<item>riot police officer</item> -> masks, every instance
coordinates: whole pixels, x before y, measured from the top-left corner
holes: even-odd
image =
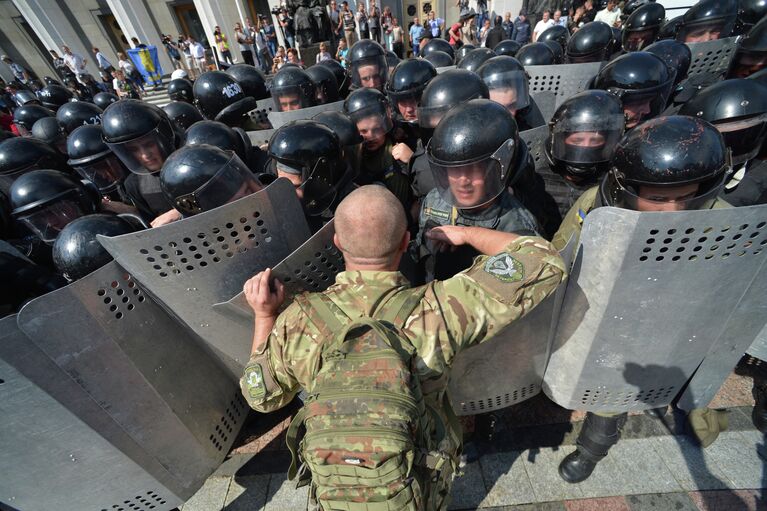
[[[454,60],[448,53],[441,51],[431,51],[428,55],[421,57],[425,60],[432,64],[436,68],[452,66],[454,61]]]
[[[427,57],[434,52],[439,51],[443,52],[447,54],[453,59],[455,58],[455,51],[448,41],[444,39],[438,38],[431,38],[424,46],[420,51],[420,55],[423,59]]]
[[[104,142],[101,126],[97,125],[84,125],[75,129],[67,138],[67,153],[69,157],[68,163],[84,179],[88,180],[97,188],[100,195],[110,201],[118,201],[128,205],[133,204],[124,189],[123,184],[129,173],[120,160]],[[119,205],[116,212],[127,212],[127,209],[120,210]]]
[[[516,53],[515,57],[523,66],[540,65],[552,65],[557,64],[557,56],[554,51],[547,43],[542,42],[528,43],[524,46]],[[558,43],[554,43],[558,47]]]
[[[316,87],[310,76],[303,70],[296,66],[288,66],[280,69],[274,76],[270,90],[274,102],[275,110],[279,112],[298,110],[316,105]]]
[[[71,172],[63,155],[44,142],[33,137],[13,137],[0,142],[0,191],[7,193],[13,181],[23,174],[32,170],[41,169],[53,169],[67,172]]]
[[[43,106],[52,110],[55,112],[59,107],[74,99],[74,94],[68,89],[62,85],[58,84],[51,84],[36,92]]]
[[[246,96],[241,86],[230,76],[222,71],[209,71],[204,73],[194,82],[193,91],[196,105],[204,116],[208,119],[219,121],[233,127],[243,126],[249,124],[248,112],[256,108],[256,99]]]
[[[345,99],[348,95],[351,82],[350,77],[347,71],[337,60],[331,59],[319,62],[318,65],[326,67],[332,71],[338,84],[340,98]]]
[[[382,92],[388,77],[388,65],[386,59],[386,53],[383,47],[375,41],[368,39],[363,39],[358,41],[351,47],[349,57],[349,64],[352,86],[356,88],[373,88]]]
[[[62,154],[66,154],[66,147],[67,133],[62,124],[54,117],[44,117],[36,121],[32,128],[32,136],[48,144]]]
[[[517,53],[522,46],[521,44],[511,39],[507,39],[500,42],[492,49],[498,56],[508,56],[515,57]]]
[[[655,41],[665,20],[665,9],[661,4],[652,2],[645,4],[634,10],[623,25],[622,40],[622,51],[629,52],[643,50],[649,45]]]
[[[85,124],[100,124],[103,111],[96,104],[81,101],[71,102],[61,106],[56,113],[56,118],[64,127],[68,134],[78,127]]]
[[[345,113],[338,111],[331,111],[327,112],[320,112],[311,119],[327,126],[338,136],[344,151],[344,157],[351,169],[354,169],[356,155],[359,150],[359,145],[363,142],[363,138],[359,133],[355,123]]]
[[[475,72],[483,63],[496,55],[494,51],[488,48],[476,48],[467,53],[461,60],[457,67],[459,69]]]
[[[767,18],[764,18],[752,28],[739,44],[731,63],[727,76],[731,78],[745,78],[759,71],[767,66]]]
[[[502,105],[516,118],[519,132],[541,126],[545,123],[543,116],[529,93],[529,78],[525,71],[524,67],[515,57],[503,56],[497,56],[488,60],[479,67],[477,73],[488,87],[490,99]]]
[[[612,52],[613,40],[613,34],[610,26],[605,23],[598,21],[587,23],[576,32],[568,41],[566,49],[566,62],[571,63],[599,62],[608,60]]]
[[[196,122],[204,120],[204,118],[198,108],[191,103],[183,101],[172,101],[161,108],[174,123],[180,128],[185,131]]]
[[[118,96],[112,93],[106,92],[100,92],[95,94],[93,99],[93,103],[97,106],[103,110],[111,104],[119,100]]]
[[[194,97],[193,86],[192,82],[187,79],[181,78],[171,80],[168,84],[167,90],[170,101],[178,101],[190,103],[193,103],[195,99]]]
[[[417,111],[423,91],[428,84],[437,74],[435,67],[426,59],[409,59],[400,63],[390,75],[385,90],[396,112],[403,121],[414,124],[418,123]]]
[[[242,161],[254,172],[262,172],[268,159],[266,153],[259,148],[253,146],[247,134],[240,128],[232,128],[220,122],[205,120],[196,123],[189,127],[185,134],[185,146],[208,144],[221,149],[235,152]]]
[[[254,66],[246,64],[236,64],[227,68],[225,72],[238,82],[247,96],[252,97],[257,100],[269,98],[269,92],[267,88],[265,79],[262,73]]]
[[[687,78],[687,74],[691,64],[692,58],[692,54],[688,45],[669,39],[657,41],[646,47],[643,51],[654,54],[663,60],[675,73],[674,82],[674,88]]]
[[[700,0],[684,14],[677,28],[676,39],[682,42],[689,43],[710,41],[728,37],[733,34],[738,12],[738,0]]]
[[[316,98],[317,105],[336,102],[340,100],[338,92],[338,85],[336,77],[329,68],[315,64],[307,69],[306,72],[315,84]]]
[[[19,135],[26,137],[31,136],[31,130],[36,121],[45,117],[55,117],[56,115],[53,111],[40,105],[28,104],[29,105],[20,106],[15,109],[13,113],[13,123]]]

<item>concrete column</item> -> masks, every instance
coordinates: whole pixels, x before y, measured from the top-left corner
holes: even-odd
[[[246,5],[240,0],[234,0],[225,2],[221,2],[214,0],[194,0],[194,4],[205,30],[206,35],[211,46],[216,48],[216,52],[221,59],[221,56],[215,41],[214,32],[215,26],[219,26],[222,32],[227,38],[232,56],[233,60],[237,63],[243,63],[244,60],[240,51],[234,31],[234,23],[239,22],[245,27],[244,17],[248,17],[248,11]]]
[[[157,46],[158,52],[158,57],[163,70],[164,74],[169,74],[173,72],[174,68],[164,48],[161,43],[161,34],[157,32],[149,12],[142,1],[131,0],[106,0],[112,12],[129,42],[132,37],[136,37],[140,42],[144,44]]]
[[[286,40],[285,40],[282,29],[279,23],[279,19],[277,15],[275,15],[270,12],[269,15],[271,18],[272,25],[274,26],[278,42],[278,46],[282,46],[287,48]],[[270,11],[282,7],[282,2],[279,0],[268,0],[268,4]],[[338,3],[340,4],[340,0]]]
[[[13,73],[8,65],[1,61],[0,62],[0,77],[7,83],[13,81],[15,77],[14,77]],[[0,46],[0,54],[6,54],[6,51]]]
[[[86,67],[89,73],[95,77],[99,76],[98,69],[91,51],[91,47],[85,47],[66,18],[58,3],[52,0],[13,0],[13,3],[32,28],[38,37],[48,49],[54,49],[63,57],[61,46],[66,45],[74,52],[82,55],[87,61]]]

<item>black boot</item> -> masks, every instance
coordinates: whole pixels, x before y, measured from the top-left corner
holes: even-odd
[[[654,419],[660,419],[664,417],[667,413],[668,406],[662,407],[644,410],[644,414]]]
[[[755,405],[752,412],[752,419],[755,426],[758,430],[764,434],[767,434],[767,380],[755,377],[752,392],[755,401]]]
[[[481,414],[475,416],[475,431],[471,441],[464,443],[462,460],[468,463],[476,462],[482,455],[487,454],[492,451],[492,445],[495,435],[497,426],[499,422],[499,417],[496,412],[490,412]]]
[[[599,461],[606,457],[609,449],[618,442],[621,430],[626,420],[627,414],[623,413],[610,417],[598,416],[588,411],[581,431],[577,440],[577,449],[566,457],[559,465],[559,474],[566,481],[570,483],[578,483],[587,479],[591,474]]]

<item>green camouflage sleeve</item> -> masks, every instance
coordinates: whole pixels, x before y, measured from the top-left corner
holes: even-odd
[[[563,250],[573,235],[579,237],[586,214],[592,210],[595,206],[598,188],[594,187],[584,192],[572,206],[565,216],[558,230],[552,239],[552,243],[557,250]]]

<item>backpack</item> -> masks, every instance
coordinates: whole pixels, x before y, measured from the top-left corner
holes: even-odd
[[[399,330],[423,297],[425,289],[419,293],[402,292],[395,295],[369,317],[350,319],[344,324],[338,317],[348,317],[333,301],[323,294],[300,295],[297,302],[328,341],[323,347],[320,365],[315,374],[303,407],[291,422],[286,437],[293,460],[288,475],[291,480],[299,473],[297,457],[301,462],[299,486],[311,482],[310,498],[323,510],[369,511],[422,510],[431,490],[429,485],[432,480],[445,480],[455,467],[454,460],[432,448],[429,432],[437,415],[429,412],[424,402],[415,365],[415,349]],[[300,426],[306,428],[303,437],[298,441]]]

